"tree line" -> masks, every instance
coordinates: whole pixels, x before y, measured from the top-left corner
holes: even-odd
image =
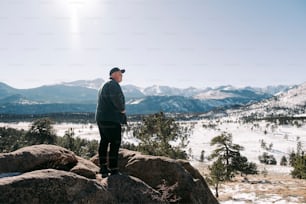
[[[5,153],[14,151],[23,147],[28,146],[42,144],[48,144],[57,145],[68,149],[74,152],[78,155],[85,158],[89,158],[93,157],[96,153],[98,148],[98,141],[96,140],[89,141],[78,137],[74,138],[74,133],[72,129],[68,129],[63,137],[57,136],[53,127],[54,122],[48,118],[42,118],[34,121],[30,126],[29,130],[19,130],[12,128],[4,127],[0,127],[0,152]]]

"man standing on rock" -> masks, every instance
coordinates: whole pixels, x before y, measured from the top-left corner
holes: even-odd
[[[120,69],[116,67],[110,70],[110,80],[101,87],[98,94],[98,100],[95,118],[98,126],[101,139],[99,149],[100,171],[103,178],[107,177],[110,172],[111,176],[119,173],[118,164],[118,154],[121,143],[121,124],[125,124],[127,123],[126,119],[125,100],[121,87],[119,84],[122,80],[122,75],[125,71],[124,69]],[[110,144],[108,157],[107,158],[108,147]]]

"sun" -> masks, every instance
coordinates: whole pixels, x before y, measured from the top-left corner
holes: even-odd
[[[84,29],[84,24],[82,24],[82,19],[86,19],[86,18],[91,16],[92,15],[96,15],[97,11],[100,11],[99,2],[98,2],[94,0],[87,1],[89,0],[58,0],[57,2],[60,9],[63,13],[61,14],[68,18],[68,20],[62,21],[66,24],[65,29],[68,31],[67,34],[72,47],[76,48],[81,46],[82,38],[82,29]]]
[[[62,6],[64,6],[67,13],[65,13],[69,16],[70,26],[69,24],[70,30],[70,32],[75,33],[79,33],[81,30],[81,21],[82,17],[89,15],[90,15],[95,12],[96,8],[95,9],[97,3],[96,1],[80,0],[68,0],[64,1],[63,0],[59,1],[61,2]]]
[[[83,0],[79,0],[75,1],[68,1],[68,7],[70,20],[71,28],[71,32],[76,33],[80,32],[80,20],[81,10],[85,8],[86,6],[86,2]]]
[[[80,19],[78,11],[78,8],[76,7],[72,7],[70,12],[71,30],[73,33],[77,33],[81,31],[79,29]]]

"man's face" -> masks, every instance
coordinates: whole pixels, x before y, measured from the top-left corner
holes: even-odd
[[[117,72],[112,73],[111,77],[116,81],[119,83],[122,81],[122,77],[123,73],[122,75],[121,71],[117,71]]]

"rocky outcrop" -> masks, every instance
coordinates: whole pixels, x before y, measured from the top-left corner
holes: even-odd
[[[213,204],[218,202],[211,192],[204,179],[198,171],[191,166],[189,162],[181,160],[175,160],[165,157],[142,155],[141,153],[124,149],[121,149],[119,156],[119,168],[122,173],[136,177],[140,179],[153,188],[161,193],[163,198],[170,202],[177,203],[190,203]],[[92,161],[98,165],[98,156],[92,158]]]
[[[26,203],[24,204],[53,203],[115,203],[114,196],[97,182],[75,174],[70,172],[62,171],[51,169],[46,169],[44,170],[39,170],[12,177],[0,178],[0,203]]]
[[[198,171],[191,166],[187,161],[174,160],[164,157],[145,156],[137,152],[120,149],[119,166],[122,174],[112,176],[102,179],[100,174],[96,174],[99,170],[97,156],[90,161],[84,159],[77,156],[72,152],[60,147],[51,145],[36,145],[34,146],[26,147],[10,153],[0,154],[0,203],[190,203],[213,204],[218,203],[207,186],[205,181]]]
[[[53,168],[51,169],[65,170],[69,170],[78,163],[77,159],[74,153],[64,148],[52,145],[35,145],[33,146],[25,147],[13,152],[9,153],[0,154],[0,173],[17,172],[27,172],[35,170]]]
[[[120,175],[114,175],[102,180],[102,185],[113,195],[116,200],[116,203],[132,203],[130,204],[139,203],[168,203],[166,199],[162,197],[162,194],[155,190],[144,182],[137,178],[131,176],[119,174]]]
[[[79,175],[83,176],[87,178],[95,179],[96,177],[96,175],[99,171],[99,167],[97,166],[93,163],[92,162],[85,159],[77,156],[77,163],[70,171]]]

